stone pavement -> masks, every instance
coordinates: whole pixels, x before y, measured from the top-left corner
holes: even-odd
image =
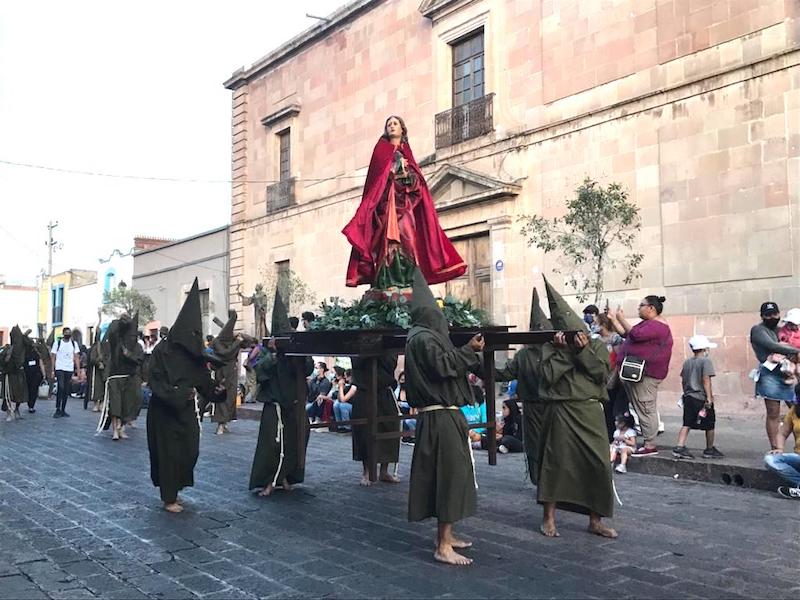
[[[478,455],[479,513],[462,524],[459,531],[475,541],[473,567],[451,568],[431,561],[434,523],[410,524],[405,519],[407,483],[358,488],[359,467],[350,460],[350,437],[340,434],[312,433],[306,484],[290,494],[279,492],[271,499],[258,499],[245,490],[257,431],[255,421],[237,421],[228,436],[215,437],[206,423],[194,488],[186,491],[187,512],[172,516],[161,510],[157,490],[150,485],[144,428],[131,432],[131,440],[118,442],[93,434],[96,414],[81,411],[77,401],[70,401],[71,419],[51,419],[52,403],[44,401],[38,412],[17,423],[0,425],[0,598],[168,598],[349,597],[714,598],[795,598],[800,597],[798,516],[800,504],[767,493],[636,474],[616,478],[623,504],[613,521],[622,537],[614,542],[585,534],[586,517],[562,513],[560,519],[561,539],[547,539],[538,534],[539,514],[521,455],[501,456],[497,467],[491,467]],[[403,446],[400,473],[406,482],[412,449]]]

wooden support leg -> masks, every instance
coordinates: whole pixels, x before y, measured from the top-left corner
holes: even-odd
[[[497,445],[496,434],[497,428],[495,415],[496,411],[494,364],[494,350],[485,349],[483,353],[485,398],[487,421],[488,425],[486,430],[487,432],[488,460],[490,465],[495,466],[497,463]]]
[[[295,373],[297,385],[297,393],[295,415],[298,446],[297,467],[300,474],[304,476],[304,472],[306,461],[307,444],[309,433],[309,426],[305,408],[306,404],[307,388],[306,375],[304,371],[305,367],[305,361],[304,357],[294,357]]]
[[[377,403],[378,383],[377,379],[378,357],[369,357],[369,366],[367,408],[367,430],[368,434],[367,455],[367,463],[369,471],[369,481],[376,482],[378,478],[377,455],[376,449],[377,441]]]

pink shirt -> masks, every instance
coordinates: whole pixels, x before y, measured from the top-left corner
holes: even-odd
[[[632,327],[627,336],[622,351],[623,356],[633,356],[645,360],[645,375],[657,379],[662,380],[666,378],[668,373],[673,343],[671,331],[668,325],[660,321],[654,320],[644,320]]]

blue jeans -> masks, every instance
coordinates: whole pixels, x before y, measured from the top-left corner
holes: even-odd
[[[800,454],[792,453],[784,453],[782,454],[769,454],[765,456],[765,463],[768,468],[776,473],[785,480],[793,487],[800,487]]]
[[[353,407],[352,403],[346,402],[335,401],[333,407],[334,414],[336,422],[348,421],[350,420]],[[345,426],[349,430],[351,426]]]

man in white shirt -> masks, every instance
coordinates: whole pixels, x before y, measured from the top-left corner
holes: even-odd
[[[78,344],[73,341],[70,328],[65,327],[62,332],[62,338],[53,344],[51,351],[51,355],[54,372],[50,375],[56,379],[57,385],[56,410],[53,418],[69,417],[65,410],[73,374],[80,371],[79,355],[80,351]]]

